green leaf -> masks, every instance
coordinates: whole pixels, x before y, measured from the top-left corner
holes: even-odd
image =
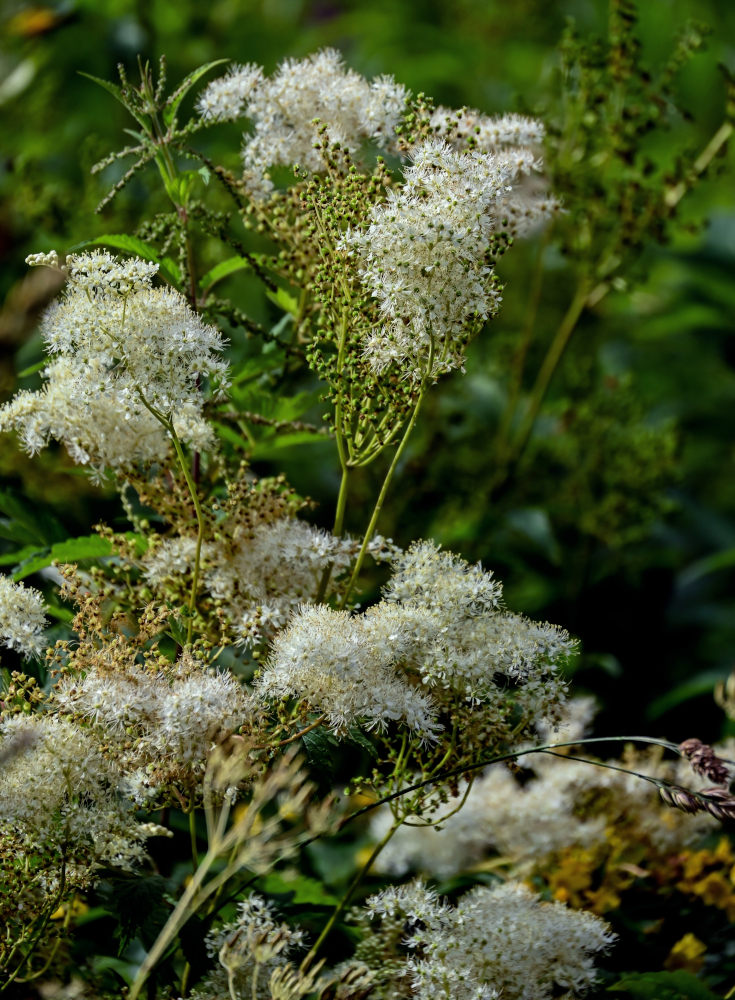
[[[34,508],[8,490],[0,490],[0,513],[6,516],[0,520],[0,537],[23,544],[36,543],[36,548],[64,539],[66,532],[60,522],[47,511],[41,508]]]
[[[79,71],[80,75],[92,81],[110,93],[135,119],[148,134],[149,128],[149,122],[137,112],[133,108],[126,99],[120,87],[108,81],[83,71]]]
[[[327,906],[331,907],[339,902],[339,898],[327,891],[321,883],[315,879],[296,872],[272,872],[261,880],[260,887],[266,895],[291,895],[291,904],[307,904]]]
[[[168,127],[174,120],[181,103],[189,91],[198,81],[203,76],[211,69],[218,65],[231,61],[223,58],[208,63],[196,69],[185,78],[173,94],[169,98],[163,111],[163,120]]]
[[[348,732],[349,740],[358,746],[368,754],[372,759],[378,759],[379,755],[375,746],[362,730],[357,727],[351,727]]]
[[[25,560],[31,556],[39,552],[39,546],[36,544],[29,544],[20,549],[13,552],[0,554],[0,566],[19,566]]]
[[[168,620],[171,638],[180,646],[185,646],[187,642],[187,629],[183,622],[178,618],[171,616]]]
[[[609,988],[607,992],[626,993],[639,1000],[721,1000],[694,976],[686,971],[678,970],[669,972],[630,973]]]
[[[735,548],[729,548],[711,554],[693,563],[680,573],[677,583],[680,587],[687,586],[712,573],[735,566]]]
[[[28,377],[45,368],[48,364],[48,358],[43,358],[41,360],[17,373],[17,378],[20,379]]]
[[[646,716],[649,720],[655,720],[672,709],[693,698],[711,694],[716,684],[726,679],[728,671],[709,670],[700,673],[657,698],[647,707]]]
[[[284,288],[280,287],[275,291],[266,288],[266,294],[269,299],[280,308],[290,314],[295,316],[298,311],[298,300]]]
[[[108,540],[97,535],[89,535],[65,540],[37,553],[22,563],[13,575],[13,579],[18,581],[50,565],[56,561],[63,563],[77,562],[81,560],[109,556],[112,552],[112,548]]]
[[[336,771],[338,742],[332,734],[323,728],[318,728],[304,734],[301,738],[309,764],[325,775],[331,776]]]
[[[141,258],[158,264],[161,275],[172,284],[178,287],[181,283],[181,273],[178,267],[170,257],[161,257],[155,249],[139,238],[125,234],[104,234],[102,235],[76,244],[69,250],[74,251],[99,244],[122,250]]]
[[[250,269],[252,265],[248,259],[238,256],[237,255],[220,262],[203,275],[199,282],[199,286],[202,291],[208,291],[217,283],[232,274],[241,270]]]

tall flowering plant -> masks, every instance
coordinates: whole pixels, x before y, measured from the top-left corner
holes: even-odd
[[[147,881],[167,865],[155,838],[188,836],[191,873],[157,897],[154,920],[117,965],[132,1000],[144,994],[207,998],[578,997],[595,981],[595,956],[607,952],[615,937],[599,916],[546,901],[518,880],[520,868],[449,903],[424,883],[385,888],[357,912],[348,910],[362,879],[383,853],[384,871],[404,872],[411,864],[410,826],[454,825],[512,778],[498,763],[580,743],[582,731],[554,738],[571,713],[566,672],[578,644],[563,627],[529,620],[507,608],[494,574],[424,539],[402,548],[378,534],[381,511],[425,399],[439,379],[465,367],[467,346],[502,306],[497,262],[516,240],[562,220],[568,209],[548,188],[543,160],[544,126],[531,118],[440,108],[386,76],[365,80],[327,49],[266,74],[258,65],[236,66],[200,91],[191,120],[180,123],[182,103],[212,65],[198,70],[167,96],[163,62],[157,79],[144,64],[139,85],[102,83],[136,118],[136,143],[98,165],[104,171],[122,156],[135,158],[109,196],[147,164],[155,165],[171,208],[130,235],[108,235],[66,254],[35,253],[27,263],[57,270],[65,288],[41,322],[48,357],[39,389],[21,392],[0,411],[0,429],[14,431],[31,455],[56,440],[97,479],[116,484],[131,526],[124,534],[100,527],[95,545],[67,550],[60,595],[77,607],[70,632],[44,653],[44,595],[22,583],[0,578],[0,639],[30,664],[6,678],[0,721],[3,939],[0,944],[3,987],[63,970],[81,904],[112,878]],[[279,476],[257,477],[246,459],[257,453],[258,433],[332,442],[340,480],[331,531],[315,527],[305,516],[310,505]],[[721,819],[735,815],[725,761],[700,744],[680,749],[718,788],[691,790],[664,769],[646,775],[672,806]],[[304,873],[361,815],[375,813],[368,853],[338,896]],[[239,173],[213,163],[195,146],[201,130],[240,118],[248,122]],[[280,317],[264,330],[217,290],[246,270],[258,278]],[[363,468],[381,464],[383,476],[360,536],[345,533]],[[317,378],[328,410],[322,427],[301,419],[298,388]],[[318,906],[301,925],[275,905],[290,881]],[[381,596],[362,606],[367,560],[384,566]],[[271,402],[254,412],[252,384]],[[521,814],[533,789],[512,796]],[[349,920],[353,944],[337,943]],[[504,439],[501,468],[511,461]]]

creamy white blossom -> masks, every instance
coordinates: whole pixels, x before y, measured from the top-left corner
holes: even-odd
[[[226,604],[238,638],[245,646],[257,643],[284,627],[301,604],[314,602],[326,567],[331,566],[329,594],[344,572],[351,567],[361,544],[349,536],[338,537],[295,518],[281,518],[237,529],[232,538],[221,535],[217,540],[205,543],[202,550],[202,578],[205,587],[213,597]],[[145,574],[152,583],[157,584],[192,571],[197,541],[193,535],[161,539],[142,559]],[[390,558],[396,551],[390,542],[377,535],[371,542],[368,552],[378,561]]]
[[[475,716],[499,734],[511,713],[523,727],[548,714],[554,715],[564,700],[565,684],[557,669],[574,651],[575,645],[566,632],[554,626],[533,622],[504,610],[500,604],[502,589],[489,573],[439,549],[432,542],[420,542],[394,559],[394,572],[384,592],[384,599],[363,614],[333,611],[325,606],[303,607],[275,639],[261,678],[260,689],[266,697],[304,697],[339,730],[359,721],[375,727],[398,721],[428,739],[438,732],[441,707],[459,706],[476,709]]]
[[[233,121],[243,115],[254,90],[263,79],[263,69],[255,64],[233,65],[228,74],[209,83],[198,99],[196,105],[198,113],[204,121],[211,122]]]
[[[100,472],[105,468],[122,469],[133,464],[164,459],[170,447],[165,429],[148,407],[152,407],[173,424],[179,437],[194,448],[210,447],[214,436],[202,416],[203,398],[199,382],[206,376],[218,389],[226,383],[226,365],[220,357],[225,342],[213,327],[205,325],[177,291],[151,286],[158,265],[135,258],[121,260],[103,251],[67,257],[68,287],[43,316],[42,330],[52,361],[44,373],[44,385],[36,392],[21,392],[0,410],[0,430],[18,429],[24,447],[33,454],[52,439],[63,441],[74,460]]]
[[[187,770],[203,773],[208,755],[218,739],[236,730],[253,715],[253,703],[240,682],[229,672],[208,669],[187,654],[166,672],[143,669],[132,661],[126,669],[106,667],[104,663],[91,664],[82,676],[65,675],[55,689],[55,702],[61,711],[73,714],[98,731],[104,743],[116,746],[118,759],[133,798],[143,801],[172,776]]]
[[[440,139],[431,139],[416,145],[401,186],[390,189],[385,201],[372,208],[369,225],[362,231],[350,230],[342,246],[358,257],[360,276],[380,304],[385,323],[365,344],[366,355],[379,371],[392,363],[412,378],[433,377],[463,365],[466,342],[479,325],[498,312],[500,298],[488,252],[497,225],[499,208],[519,179],[537,167],[536,157],[525,149],[491,151],[456,150]]]
[[[454,554],[442,551],[431,541],[416,542],[394,561],[394,571],[384,591],[384,600],[399,605],[421,650],[415,664],[423,682],[431,688],[455,692],[469,702],[493,702],[501,692],[497,682],[497,674],[518,685],[532,687],[535,681],[548,684],[551,700],[562,697],[563,684],[555,675],[558,666],[574,653],[577,643],[560,627],[533,621],[508,611],[502,605],[502,585],[478,564],[470,565]],[[540,704],[535,717],[543,715]]]
[[[89,466],[98,477],[107,469],[122,471],[136,465],[166,461],[171,455],[171,441],[160,422],[144,408],[133,411],[113,392],[87,393],[84,403],[76,397],[80,381],[79,367],[73,358],[61,355],[43,371],[43,386],[37,391],[21,391],[0,410],[0,431],[17,430],[23,448],[30,454],[36,454],[52,440],[62,442],[75,463]],[[172,419],[179,438],[200,452],[215,446],[212,426],[201,416],[199,404],[190,401],[179,408]]]
[[[529,146],[538,146],[543,142],[545,135],[544,125],[539,121],[522,115],[511,113],[500,116],[487,116],[476,110],[465,108],[455,111],[439,105],[431,115],[430,124],[437,135],[460,147],[465,147],[469,144],[474,148],[488,152],[504,146],[524,147]]]
[[[144,858],[143,843],[152,831],[136,823],[131,803],[123,794],[122,777],[116,766],[104,756],[93,735],[58,715],[32,715],[17,715],[0,721],[0,751],[4,743],[17,743],[21,737],[25,745],[22,752],[13,754],[0,770],[0,799],[2,803],[0,827],[18,834],[29,849],[36,848],[58,854],[65,852],[78,877],[89,878],[104,864],[129,869]]]
[[[225,342],[213,327],[205,325],[176,290],[150,287],[157,265],[133,258],[121,261],[104,252],[68,257],[69,281],[64,295],[45,313],[41,328],[50,354],[71,358],[77,367],[77,379],[73,389],[74,398],[83,404],[102,394],[114,396],[122,412],[131,418],[150,405],[168,417],[183,405],[200,405],[201,395],[197,380],[208,376],[220,385],[225,383],[227,366],[220,357]]]
[[[259,693],[268,698],[298,697],[307,698],[316,710],[325,714],[330,725],[340,732],[355,723],[364,723],[371,727],[383,727],[390,722],[401,722],[424,738],[432,738],[439,727],[432,698],[399,674],[397,665],[413,643],[396,611],[384,603],[368,610],[364,615],[354,616],[346,611],[335,611],[324,605],[303,606],[287,628],[276,636],[258,686]]]
[[[39,591],[20,582],[16,583],[7,576],[0,574],[0,643],[29,656],[38,656],[43,648],[43,633],[47,623],[45,616],[45,605],[43,596]]]
[[[402,916],[410,926],[406,943],[413,954],[407,959],[407,973],[417,1000],[539,1000],[570,1000],[587,992],[595,981],[594,955],[608,950],[616,938],[604,921],[588,912],[571,910],[559,902],[546,903],[522,884],[509,883],[490,888],[478,887],[461,897],[455,907],[439,900],[423,886],[392,887],[368,900],[368,909],[373,915]]]
[[[230,115],[235,112],[252,120],[252,134],[246,135],[243,153],[245,183],[255,199],[266,198],[274,188],[267,171],[273,166],[299,166],[315,173],[324,171],[324,161],[315,146],[316,133],[313,122],[318,119],[327,126],[329,138],[356,154],[367,139],[387,150],[395,150],[395,129],[403,112],[408,92],[388,76],[380,76],[370,81],[344,65],[341,55],[334,49],[325,49],[300,60],[286,59],[271,77],[257,77],[257,67],[245,67],[245,73],[211,83],[202,98],[207,107],[200,106],[201,116]]]

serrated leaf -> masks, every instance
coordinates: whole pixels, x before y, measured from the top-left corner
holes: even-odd
[[[76,244],[69,250],[74,251],[95,245],[102,244],[117,249],[123,250],[136,256],[159,265],[159,271],[171,284],[178,286],[181,282],[181,273],[178,267],[170,257],[160,257],[156,250],[139,238],[126,234],[104,234],[102,235]]]
[[[187,629],[180,620],[174,617],[169,617],[168,622],[171,638],[180,646],[185,646],[187,642]]]
[[[112,547],[108,540],[97,535],[89,535],[65,540],[57,543],[26,560],[22,563],[13,575],[14,580],[18,581],[40,570],[49,566],[54,562],[67,563],[75,562],[86,559],[108,556],[112,553]]]
[[[331,776],[336,768],[336,752],[339,744],[333,735],[321,727],[304,734],[301,738],[309,764],[327,776]]]
[[[364,732],[357,727],[351,727],[348,732],[349,740],[358,746],[366,752],[373,758],[378,759],[379,755],[376,748]]]
[[[179,107],[182,101],[194,84],[211,69],[218,65],[231,61],[223,58],[208,63],[198,68],[189,74],[176,89],[174,93],[169,99],[163,111],[163,120],[167,126],[173,122]]]

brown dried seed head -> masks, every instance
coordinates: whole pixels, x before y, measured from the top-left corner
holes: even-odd
[[[730,777],[729,771],[723,760],[716,755],[712,747],[695,738],[691,738],[681,743],[678,748],[682,754],[689,759],[693,770],[697,773],[719,784],[726,784]]]
[[[705,805],[698,797],[688,790],[682,787],[673,785],[668,785],[659,787],[659,793],[661,798],[665,804],[691,814],[706,810]]]

